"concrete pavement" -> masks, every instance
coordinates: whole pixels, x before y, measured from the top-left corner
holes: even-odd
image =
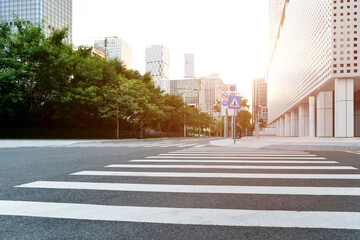
[[[261,136],[259,137],[244,137],[240,139],[237,139],[235,145],[233,139],[228,138],[214,141],[210,141],[211,144],[217,146],[223,146],[245,148],[267,149],[282,150],[360,150],[360,138],[321,138],[299,137],[287,137],[265,136]]]
[[[264,136],[259,137],[242,137],[241,139],[237,139],[235,145],[233,139],[229,138],[203,138],[210,140],[210,144],[216,146],[238,147],[239,148],[284,150],[360,150],[360,138],[321,138],[299,137],[286,137]],[[155,139],[138,140],[140,139],[123,139],[121,140],[0,140],[0,148],[36,147],[65,146],[76,146],[84,144],[96,144],[100,145],[109,143],[121,143],[125,142],[130,143],[140,143],[144,141],[151,141]],[[166,138],[161,140],[166,141],[175,140]],[[185,138],[188,140],[193,139],[194,138]]]

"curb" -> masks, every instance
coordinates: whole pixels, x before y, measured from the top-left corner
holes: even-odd
[[[360,151],[360,146],[353,146],[335,145],[268,145],[270,146],[260,147],[260,149],[269,150],[324,150],[329,151],[333,150],[335,151],[339,151],[344,150],[342,151],[350,150],[354,151],[355,150]]]

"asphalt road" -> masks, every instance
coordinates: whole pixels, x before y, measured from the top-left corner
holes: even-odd
[[[0,148],[0,239],[360,239],[360,156],[354,152],[335,151],[319,152],[309,152],[252,150],[208,145],[209,139],[159,139],[96,143],[80,143],[67,146]]]

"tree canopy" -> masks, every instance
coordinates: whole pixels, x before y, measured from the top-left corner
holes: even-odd
[[[178,132],[183,131],[185,118],[189,125],[204,128],[210,127],[213,121],[208,114],[199,114],[197,109],[191,108],[185,104],[180,96],[172,95],[163,92],[160,88],[156,86],[149,73],[142,75],[138,71],[126,68],[124,64],[117,59],[107,60],[91,55],[91,47],[81,46],[76,49],[64,41],[68,33],[68,29],[55,30],[46,38],[41,24],[27,23],[14,18],[15,32],[5,23],[0,21],[0,128],[101,128],[132,129],[149,128],[154,130]]]

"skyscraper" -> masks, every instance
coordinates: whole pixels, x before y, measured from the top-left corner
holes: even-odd
[[[55,29],[61,29],[68,26],[69,30],[66,40],[67,43],[72,43],[72,0],[0,0],[0,18],[7,23],[12,26],[14,25],[13,18],[13,14],[17,15],[20,20],[28,22],[35,22],[39,23],[44,20],[44,31],[47,36]]]
[[[107,43],[106,50],[106,54],[108,58],[108,59],[112,59],[116,58],[121,61],[125,64],[127,68],[132,68],[133,60],[133,51],[131,46],[123,40],[122,39],[118,39],[115,37],[113,38],[107,38],[103,40],[95,40],[94,46],[100,49],[105,52],[105,40]]]
[[[195,77],[195,73],[194,58],[194,54],[185,54],[185,78],[193,78]]]
[[[268,92],[269,122],[276,124],[279,136],[346,137],[360,136],[360,66],[359,59],[360,47],[360,25],[359,21],[360,11],[360,2],[356,0],[270,0],[270,34],[271,58],[269,62],[267,74]]]
[[[168,93],[170,93],[169,73],[169,50],[166,46],[158,44],[154,44],[146,48],[145,55],[146,55],[146,59],[145,66],[146,72],[150,72],[155,82],[161,89]]]
[[[262,119],[266,122],[268,121],[267,104],[267,83],[264,82],[264,78],[261,78],[253,80],[252,104],[253,116],[257,116],[251,120],[254,122],[256,120]],[[254,119],[257,117],[259,119]]]

